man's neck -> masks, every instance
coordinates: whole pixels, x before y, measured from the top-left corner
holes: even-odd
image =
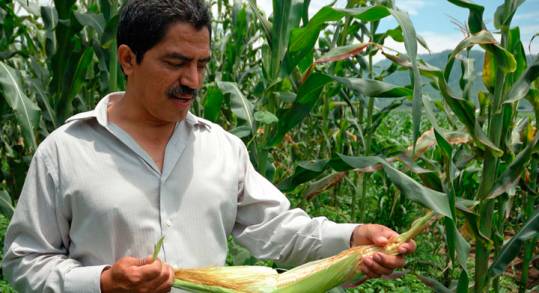
[[[136,132],[136,136],[140,136],[150,139],[148,140],[167,142],[172,134],[176,124],[175,122],[166,122],[155,119],[139,105],[136,104],[136,100],[129,97],[127,93],[110,101],[107,110],[108,121],[117,125],[125,130],[131,130]]]
[[[151,115],[143,110],[144,108],[139,106],[135,103],[135,99],[131,99],[125,93],[124,96],[117,97],[109,102],[107,113],[109,123],[113,123],[128,133],[152,158],[158,167],[162,169],[164,158],[165,148],[174,131],[176,123],[153,120]]]

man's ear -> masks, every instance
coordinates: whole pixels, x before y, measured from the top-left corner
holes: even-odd
[[[127,76],[129,76],[133,70],[137,62],[135,53],[131,50],[129,46],[123,44],[119,46],[117,50],[118,60],[122,68],[123,73]]]

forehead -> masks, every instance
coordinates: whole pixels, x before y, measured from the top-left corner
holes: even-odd
[[[208,28],[205,26],[199,29],[195,28],[193,25],[186,23],[179,22],[170,25],[167,30],[163,39],[153,48],[159,51],[170,53],[177,52],[195,58],[199,57],[204,58],[210,56],[210,34]]]

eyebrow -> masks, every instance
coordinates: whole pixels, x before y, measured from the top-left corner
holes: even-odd
[[[195,58],[185,56],[179,53],[173,52],[169,53],[168,53],[163,56],[163,59],[176,59],[180,61],[187,62],[189,62],[193,60]],[[209,56],[198,60],[198,62],[202,62],[206,63],[210,61],[211,60],[211,56]]]

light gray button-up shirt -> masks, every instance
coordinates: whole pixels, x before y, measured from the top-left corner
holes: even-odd
[[[349,247],[349,239],[355,225],[334,223],[324,218],[311,218],[299,209],[289,209],[289,202],[284,195],[254,169],[249,160],[248,152],[241,140],[225,131],[217,125],[189,113],[185,120],[178,123],[167,145],[162,173],[146,152],[127,133],[107,120],[107,106],[111,100],[120,97],[123,93],[112,93],[101,100],[93,111],[78,114],[46,138],[35,153],[15,212],[6,235],[4,247],[3,273],[19,292],[100,292],[100,275],[104,267],[124,256],[145,257],[151,254],[154,245],[162,235],[166,237],[159,258],[176,267],[223,266],[227,253],[227,236],[232,235],[256,257],[292,264],[333,255]]]

